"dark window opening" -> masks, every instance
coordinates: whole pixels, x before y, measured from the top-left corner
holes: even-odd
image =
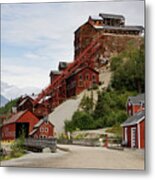
[[[79,75],[79,79],[82,80],[82,75]]]
[[[29,123],[16,123],[16,138],[18,138],[22,136],[25,136],[23,137],[27,138],[29,134]]]

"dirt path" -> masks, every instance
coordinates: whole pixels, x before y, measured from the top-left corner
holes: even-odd
[[[58,152],[53,154],[51,153],[31,153],[17,159],[7,161],[3,161],[1,165],[4,166],[9,166],[30,167],[43,167],[64,168],[88,168],[109,169],[144,169],[144,155],[142,151],[134,150],[123,150],[125,151],[112,150],[99,147],[88,147],[76,146],[64,145],[60,147],[67,148],[71,149],[70,150],[69,152],[65,152],[58,150]]]

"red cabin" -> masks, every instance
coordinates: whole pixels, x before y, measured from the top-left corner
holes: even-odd
[[[29,136],[37,139],[38,138],[50,138],[54,136],[54,126],[51,122],[47,121],[46,121],[43,119],[41,119],[34,127],[32,132],[30,132]]]
[[[123,143],[126,147],[137,148],[141,149],[145,148],[145,111],[141,111],[130,117],[122,124],[123,130]]]
[[[25,137],[28,137],[29,133],[32,131],[35,124],[38,123],[39,119],[31,112],[26,110],[25,111],[21,111],[13,115],[12,116],[11,118],[3,122],[1,129],[2,133],[2,140],[15,140],[15,139],[20,137],[23,132],[25,135]]]
[[[144,101],[145,96],[144,94],[140,94],[136,96],[130,96],[127,101],[127,111],[128,115],[134,115],[136,113],[141,111],[145,109],[145,102],[144,104],[145,99]]]

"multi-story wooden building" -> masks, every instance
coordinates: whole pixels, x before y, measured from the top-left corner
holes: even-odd
[[[129,41],[134,41],[135,45],[138,46],[141,42],[141,38],[140,36],[143,32],[144,28],[141,26],[129,26],[125,25],[125,20],[124,16],[120,15],[106,14],[99,14],[99,16],[89,16],[88,21],[78,28],[75,32],[75,38],[74,42],[75,52],[75,58],[77,58],[92,41],[103,34],[105,36],[99,40],[100,45],[101,43],[101,48],[96,53],[96,66],[99,67],[104,64],[108,62],[111,56],[120,52],[126,48],[128,44]]]
[[[73,62],[69,63],[64,61],[60,62],[58,67],[58,71],[51,71],[50,76],[50,82],[49,86],[44,89],[38,96],[35,100],[34,104],[37,104],[41,99],[43,104],[47,103],[50,107],[48,108],[53,109],[69,97],[76,95],[83,91],[85,89],[89,88],[94,82],[93,78],[96,79],[96,83],[99,83],[98,75],[97,71],[95,74],[96,69],[100,69],[100,67],[103,67],[102,72],[107,69],[109,69],[111,57],[119,53],[128,48],[128,43],[132,41],[136,47],[140,47],[142,40],[141,34],[142,36],[144,29],[142,26],[129,26],[125,25],[125,19],[123,15],[103,14],[103,13],[96,17],[92,16],[89,17],[87,22],[80,26],[75,32],[75,38],[74,42],[75,52],[75,58]],[[48,96],[49,96],[48,100],[43,100]],[[83,76],[87,78],[80,79]],[[78,75],[82,72],[82,76]],[[85,73],[90,75],[84,75]]]
[[[99,73],[95,70],[89,67],[83,67],[78,69],[73,73],[66,79],[67,95],[68,98],[72,96],[74,96],[81,93],[84,90],[90,88],[94,85],[100,84],[99,83]]]

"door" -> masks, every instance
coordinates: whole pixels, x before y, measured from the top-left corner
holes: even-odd
[[[18,138],[22,136],[23,134],[25,138],[27,138],[29,133],[29,123],[16,123],[16,138]]]
[[[136,146],[136,127],[132,127],[134,128],[131,128],[131,148],[135,148]]]

